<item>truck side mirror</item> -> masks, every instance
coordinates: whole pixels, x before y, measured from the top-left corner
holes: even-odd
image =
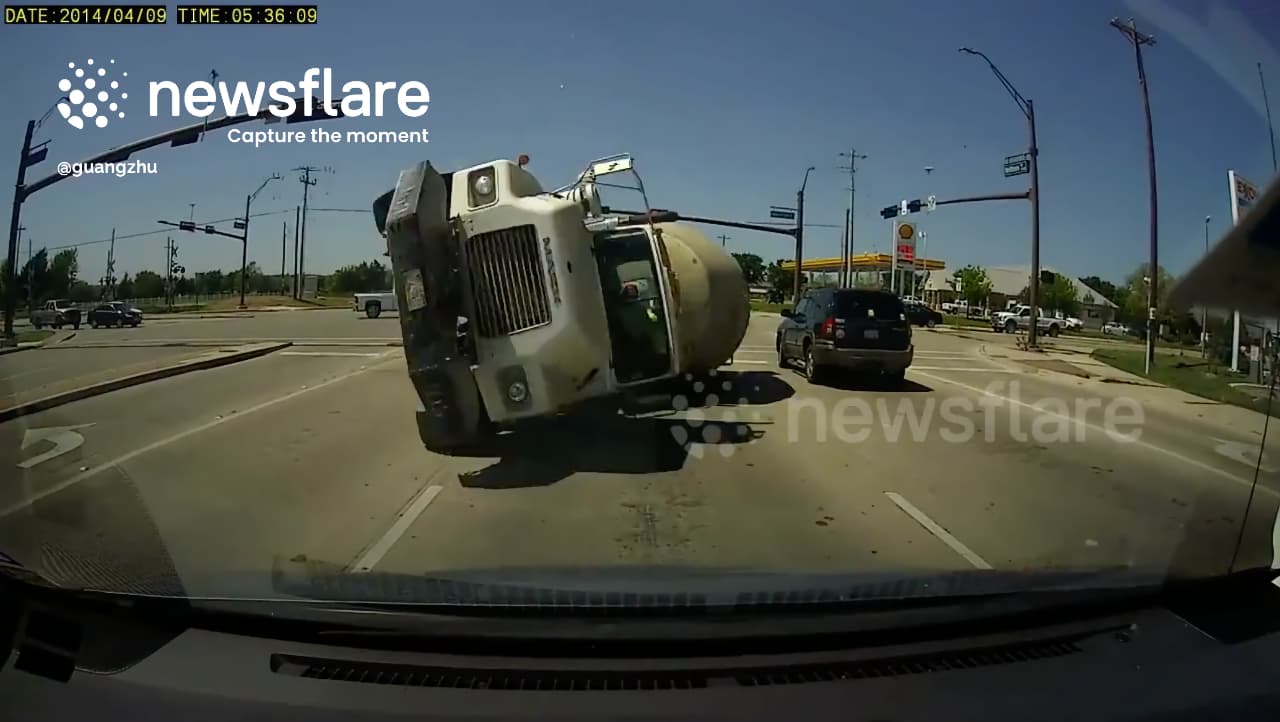
[[[782,317],[787,318],[794,318],[794,309],[787,309],[785,308],[780,311]]]

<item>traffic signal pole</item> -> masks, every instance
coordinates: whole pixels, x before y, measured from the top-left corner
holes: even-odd
[[[26,170],[29,163],[31,141],[34,133],[36,121],[30,120],[27,124],[20,154],[12,208],[7,250],[8,270],[9,277],[5,279],[4,318],[3,332],[6,340],[14,340],[14,318],[16,310],[17,289],[18,231],[20,220],[21,205],[27,194],[24,187]]]
[[[242,261],[240,281],[240,298],[238,308],[242,310],[247,307],[245,299],[246,291],[247,244],[249,235],[250,213],[250,206],[252,199],[252,194],[246,196],[245,215],[244,213],[245,225],[243,230],[242,243]]]

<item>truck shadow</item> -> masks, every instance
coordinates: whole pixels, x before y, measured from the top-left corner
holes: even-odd
[[[680,470],[690,455],[731,457],[730,447],[763,438],[765,422],[749,420],[754,415],[734,409],[716,409],[776,403],[794,395],[794,389],[772,372],[719,372],[713,376],[664,387],[630,399],[619,409],[591,409],[549,420],[528,421],[515,432],[498,436],[484,451],[485,456],[498,456],[498,461],[480,470],[459,474],[459,482],[466,488],[507,489],[550,485],[578,473],[647,474]]]

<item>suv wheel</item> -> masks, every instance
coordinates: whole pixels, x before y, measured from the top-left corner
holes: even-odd
[[[936,327],[936,320],[930,317],[926,322],[926,328],[932,329]]]
[[[884,384],[889,390],[900,391],[905,387],[906,379],[905,380],[906,368],[893,371],[886,371],[884,375]]]
[[[782,338],[781,334],[777,334],[775,343],[777,352],[778,366],[780,369],[784,369],[788,367],[788,361],[782,343]]]
[[[813,384],[821,384],[825,376],[825,370],[817,365],[814,359],[813,348],[812,344],[805,345],[805,375],[807,380]]]

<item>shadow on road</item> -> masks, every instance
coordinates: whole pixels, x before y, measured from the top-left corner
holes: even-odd
[[[459,483],[466,488],[509,489],[551,485],[576,473],[644,474],[682,469],[693,443],[712,445],[745,443],[764,435],[746,423],[662,418],[640,418],[597,412],[562,417],[555,422],[528,423],[512,433],[500,435],[488,450],[500,459],[488,467],[459,475]]]
[[[632,397],[622,404],[626,413],[639,414],[661,411],[681,411],[691,408],[702,408],[765,405],[779,402],[795,396],[795,388],[774,371],[721,371],[709,375],[680,379]]]

